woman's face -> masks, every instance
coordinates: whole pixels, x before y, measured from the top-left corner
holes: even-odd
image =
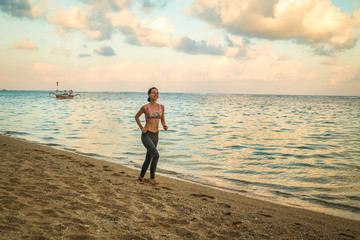
[[[151,100],[157,100],[159,97],[159,93],[157,89],[152,89],[150,94],[147,95],[149,96]]]

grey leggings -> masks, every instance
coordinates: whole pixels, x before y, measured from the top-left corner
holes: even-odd
[[[142,133],[141,138],[143,145],[146,147],[147,151],[145,160],[143,164],[140,176],[144,177],[147,170],[151,162],[150,171],[150,176],[152,179],[155,178],[155,173],[159,157],[159,154],[156,147],[157,147],[159,135],[158,131],[157,133],[156,133],[148,131],[146,133]]]

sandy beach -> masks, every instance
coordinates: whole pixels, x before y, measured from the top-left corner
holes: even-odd
[[[160,185],[154,186],[148,183],[142,183],[137,180],[139,172],[119,165],[64,151],[37,144],[31,143],[0,135],[0,239],[360,239],[360,222],[301,209],[284,206],[243,196],[239,194],[223,191],[195,184],[159,176]]]

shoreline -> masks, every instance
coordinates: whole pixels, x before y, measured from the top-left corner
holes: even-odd
[[[250,198],[254,198],[260,200],[282,205],[285,206],[298,208],[312,211],[320,213],[339,217],[357,221],[360,221],[360,215],[357,213],[359,208],[353,208],[356,210],[351,210],[352,207],[348,205],[341,209],[341,207],[331,207],[331,203],[327,202],[319,203],[313,203],[296,197],[290,200],[277,195],[275,196],[266,191],[261,194],[255,193],[244,189],[228,187],[217,184],[213,182],[202,181],[202,179],[170,170],[162,169],[158,167],[157,174],[158,175],[182,181],[212,188],[222,191],[227,191],[231,193],[240,194]],[[114,163],[127,168],[137,171],[141,170],[141,165],[123,164],[108,157],[97,154],[90,154],[81,152],[74,149],[64,148],[58,144],[51,144],[44,142],[42,143],[35,140],[31,140],[24,138],[13,136],[11,131],[7,131],[4,133],[0,133],[1,135],[17,139],[18,140],[40,145],[75,154],[96,159],[96,160]]]
[[[288,206],[284,206],[199,184],[158,175],[159,186],[155,186],[137,181],[139,171],[121,165],[117,163],[108,162],[38,144],[0,135],[0,239],[39,238],[48,239],[62,237],[70,239],[186,239],[240,239],[244,238],[263,239],[360,239],[360,221],[352,220]]]
[[[343,97],[360,98],[360,96],[358,95],[344,95],[314,94],[294,94],[272,93],[243,93],[221,92],[207,92],[203,93],[199,92],[162,92],[162,94],[187,94],[200,95],[198,94],[205,95],[234,95],[255,96],[288,96],[293,97],[291,96],[300,97]],[[80,90],[76,92],[83,93],[130,93],[143,94],[143,92],[142,91],[138,92],[134,91],[109,91],[111,90],[105,91],[92,91]],[[54,91],[54,89],[44,90],[36,90],[32,89],[28,90],[14,89],[1,89],[0,92],[49,92]]]

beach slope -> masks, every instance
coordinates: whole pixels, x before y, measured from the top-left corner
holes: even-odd
[[[0,135],[0,239],[247,239],[360,239],[360,222],[327,215],[302,209],[288,207],[246,197],[239,194],[222,191],[204,186],[163,177],[157,178],[161,185],[153,186],[148,183],[142,183],[137,180],[139,172],[119,165],[64,151],[37,144],[31,143]]]

